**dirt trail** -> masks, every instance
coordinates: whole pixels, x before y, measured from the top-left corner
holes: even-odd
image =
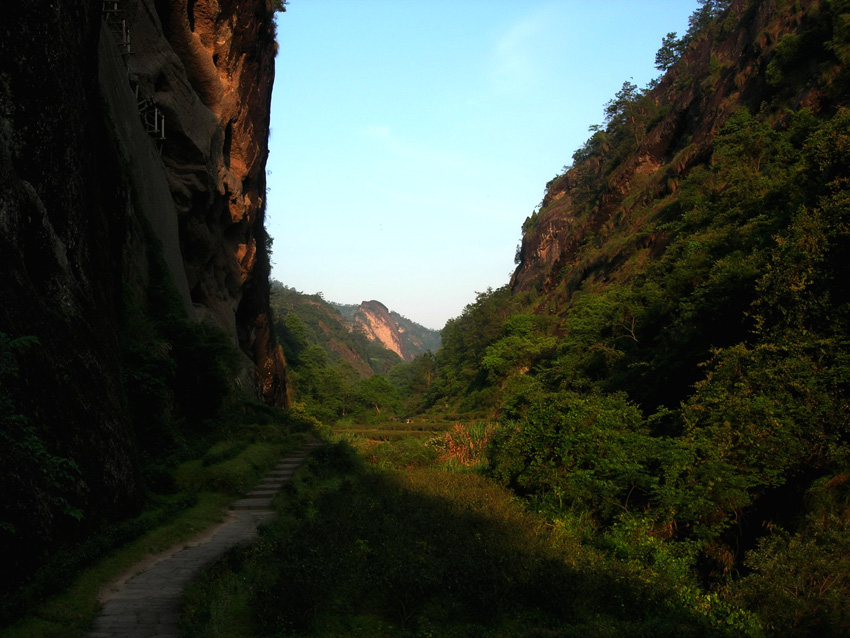
[[[273,497],[312,450],[324,444],[312,439],[303,447],[285,458],[244,498],[233,503],[227,519],[221,524],[205,531],[195,538],[136,565],[126,574],[103,589],[100,596],[103,607],[100,615],[94,623],[88,638],[179,638],[178,621],[183,590],[200,571],[237,545],[251,541],[256,535],[258,525],[274,515],[269,509]]]

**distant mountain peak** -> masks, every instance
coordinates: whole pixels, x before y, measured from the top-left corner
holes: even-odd
[[[403,338],[398,325],[390,315],[388,309],[382,303],[374,301],[362,302],[354,317],[355,322],[370,340],[379,342],[387,349],[396,353],[402,360],[409,362],[414,358]]]
[[[385,304],[376,300],[363,301],[360,306],[331,303],[353,326],[361,329],[368,339],[382,344],[385,348],[394,352],[405,361],[412,361],[415,357],[428,351],[435,352],[441,345],[440,332],[429,329],[413,321],[394,311],[389,310]]]

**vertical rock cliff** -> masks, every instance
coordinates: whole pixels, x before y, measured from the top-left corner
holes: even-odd
[[[269,322],[268,240],[263,227],[267,143],[275,51],[273,12],[265,0],[122,0],[106,2],[32,0],[7,5],[0,33],[0,425],[0,535],[4,549],[1,569],[6,573],[23,572],[46,544],[84,534],[104,521],[133,512],[141,499],[137,442],[142,434],[131,418],[127,395],[138,382],[126,370],[126,340],[138,327],[131,324],[129,300],[141,299],[152,313],[181,313],[184,321],[212,323],[224,330],[243,357],[237,382],[250,395],[281,407],[287,403],[285,364]],[[154,308],[166,288],[177,302],[174,308]],[[169,357],[167,346],[156,356]]]
[[[276,49],[273,16],[265,0],[178,1],[121,0],[119,18],[126,20],[132,51],[128,59],[129,80],[141,100],[148,99],[160,110],[165,120],[162,158],[178,221],[180,245],[189,293],[200,318],[213,318],[259,367],[259,388],[265,400],[282,406],[285,402],[284,364],[273,339],[268,318],[269,274],[268,239],[263,226],[266,187],[265,165],[268,154],[269,115]]]

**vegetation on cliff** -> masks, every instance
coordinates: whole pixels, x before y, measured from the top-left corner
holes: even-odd
[[[415,397],[414,388],[422,390],[429,384],[434,358],[429,350],[411,362],[405,364],[395,352],[387,349],[377,340],[370,340],[355,319],[358,306],[343,306],[326,302],[321,295],[307,295],[275,282],[272,288],[272,306],[275,316],[275,329],[281,341],[293,382],[295,400],[299,409],[322,423],[381,421],[391,418],[406,418],[421,408],[421,392]],[[408,328],[402,335],[420,341],[433,338],[426,329],[398,315]]]
[[[421,409],[448,411],[458,418],[496,418],[499,426],[489,433],[481,472],[523,498],[553,543],[563,530],[573,544],[558,566],[592,556],[577,572],[588,579],[624,569],[644,584],[628,587],[628,595],[603,584],[586,583],[599,597],[582,604],[572,594],[557,598],[574,614],[564,617],[533,607],[546,631],[600,634],[843,636],[850,630],[849,506],[850,302],[844,282],[850,274],[848,56],[850,8],[846,2],[701,1],[686,38],[665,37],[658,61],[667,74],[645,90],[627,82],[605,108],[605,118],[563,173],[550,182],[540,209],[527,220],[511,286],[486,291],[445,327],[428,386],[415,391]],[[457,635],[504,632],[506,619],[476,619],[474,595],[463,590],[463,569],[444,574],[423,532],[397,552],[419,578],[393,581],[392,597],[376,581],[355,615],[378,609],[390,635],[431,631],[453,602],[428,588],[430,581],[458,584],[451,599],[476,628],[452,626]],[[328,610],[259,613],[260,623],[318,633],[345,632]],[[357,521],[356,512],[341,513],[353,498],[369,504],[360,482],[340,488],[345,496],[310,501],[333,520]],[[396,524],[427,528],[391,498],[400,480],[409,499],[420,477],[411,471],[380,490]],[[505,611],[524,598],[523,589],[510,590],[510,570],[487,578]],[[440,439],[408,446],[400,467],[433,462]],[[351,604],[344,567],[324,602],[337,611]],[[358,541],[346,547],[351,561],[368,554],[371,536],[356,526]],[[299,557],[298,532],[265,555]],[[593,606],[613,598],[623,603],[626,617]],[[366,452],[379,468],[391,466],[372,445]],[[270,609],[265,589],[254,596],[255,609]],[[434,474],[422,479],[428,491],[445,480]],[[640,610],[628,600],[646,585]],[[461,547],[462,531],[439,547]],[[297,574],[315,585],[322,577]],[[495,551],[508,564],[508,549]]]

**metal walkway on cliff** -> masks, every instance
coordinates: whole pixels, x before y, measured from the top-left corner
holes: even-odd
[[[120,0],[102,0],[102,17],[112,34],[123,60],[128,64],[128,59],[132,52],[130,33],[128,26],[120,5]],[[129,80],[136,97],[140,118],[147,133],[155,140],[161,141],[166,139],[165,130],[165,116],[152,97],[140,96],[140,86]]]

